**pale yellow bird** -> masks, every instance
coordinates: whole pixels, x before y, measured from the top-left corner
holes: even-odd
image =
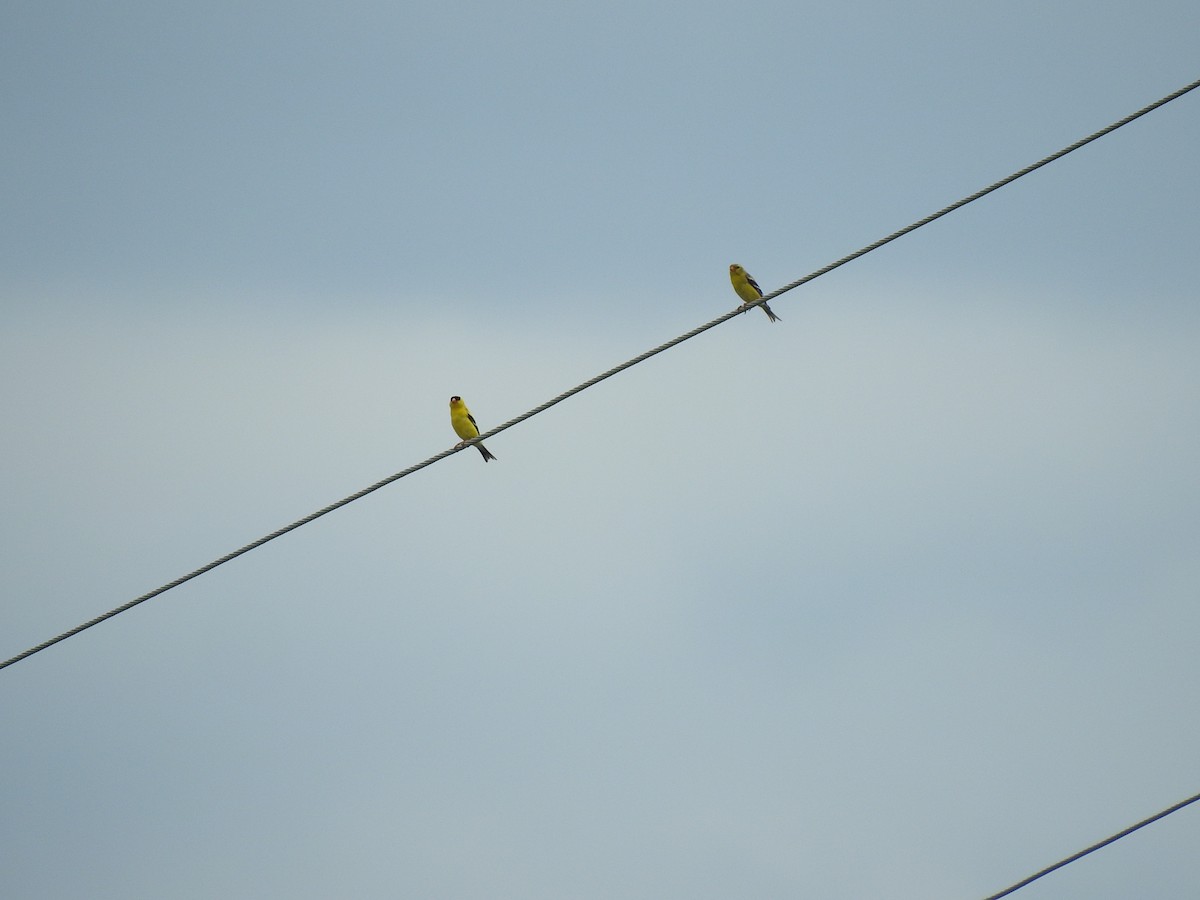
[[[751,303],[761,298],[764,294],[756,281],[749,275],[743,267],[737,264],[731,264],[729,268],[731,282],[735,291],[744,303]],[[771,322],[782,321],[769,307],[768,304],[764,303],[760,306]]]
[[[461,397],[453,395],[450,399],[450,414],[452,427],[456,433],[464,442],[479,436],[480,432],[474,419]],[[476,447],[480,452],[486,462],[497,458],[487,450],[482,443],[476,443]]]

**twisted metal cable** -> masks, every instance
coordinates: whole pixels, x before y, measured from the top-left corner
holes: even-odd
[[[1183,808],[1200,800],[1200,794],[1196,794],[1103,840],[1043,869],[1007,888],[997,893],[988,896],[983,900],[996,900],[1009,895],[1048,874],[1073,862]]]
[[[1178,98],[1200,86],[1199,79],[1125,117],[1018,171],[875,242],[781,288],[764,299],[764,301],[811,281],[898,238],[903,236],[995,191],[1032,172],[1124,126],[1154,110]]]
[[[740,306],[715,319],[612,368],[564,392],[535,408],[485,432],[475,439],[442,452],[287,525],[185,575],[24,651],[0,663],[3,669],[199,576],[292,531],[463,449],[498,434],[627,369],[699,335],[747,311],[881,247],[958,209],[1112,132],[1200,86],[1198,80],[1058,151],[974,193],[764,296],[755,302]]]

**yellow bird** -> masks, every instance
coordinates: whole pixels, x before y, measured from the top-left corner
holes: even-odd
[[[744,303],[751,303],[761,298],[764,294],[756,281],[747,273],[743,267],[735,263],[730,265],[729,269],[731,282],[735,291]],[[771,322],[782,321],[764,302],[760,307],[768,317]]]
[[[450,415],[452,427],[458,436],[465,442],[479,436],[480,432],[474,419],[462,398],[454,395],[450,400]],[[482,443],[476,443],[476,447],[480,452],[486,462],[497,458],[487,450]]]

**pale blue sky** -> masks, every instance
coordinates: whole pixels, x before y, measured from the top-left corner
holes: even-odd
[[[1198,675],[1200,313],[1197,309],[1199,91],[986,199],[772,303],[783,323],[743,316],[491,440],[495,464],[461,453],[1,673],[3,896],[118,898],[947,898],[982,897],[1199,789]],[[0,415],[4,417],[0,657],[6,658],[451,445],[446,400],[462,393],[485,429],[733,306],[726,266],[741,261],[769,291],[909,223],[1200,77],[1200,12],[1193,3],[619,4],[67,4],[10,2],[1,14]],[[1200,810],[1188,809],[1022,891],[1027,898],[1184,897],[1200,879]]]

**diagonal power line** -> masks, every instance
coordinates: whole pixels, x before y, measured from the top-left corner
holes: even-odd
[[[1011,894],[1046,875],[1114,842],[1148,825],[1180,810],[1200,800],[1200,794],[1196,794],[1129,827],[1041,870],[999,892],[988,896],[983,900],[998,900]]]
[[[560,394],[548,401],[480,435],[466,446],[490,438],[627,369],[699,335],[743,313],[751,306],[760,305],[912,232],[1124,126],[1200,86],[1197,80],[1052,154],[974,193],[766,295],[754,303],[738,307],[723,315],[614,367]],[[444,451],[285,526],[172,581],[24,651],[0,663],[0,670],[7,667],[187,582],[323,516],[460,451],[464,446],[456,446]]]

